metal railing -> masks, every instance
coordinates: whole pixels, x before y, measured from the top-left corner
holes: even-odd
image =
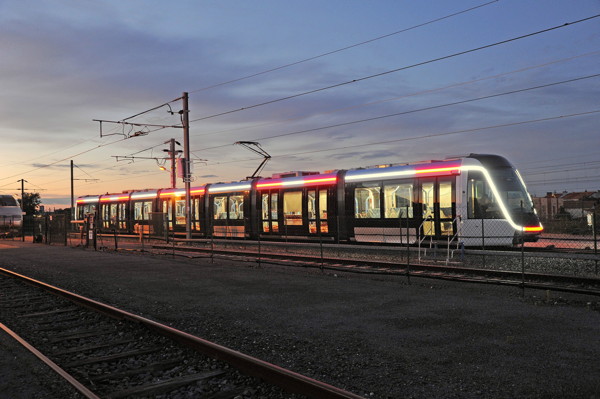
[[[444,263],[448,264],[453,257],[454,253],[454,250],[451,251],[452,242],[456,241],[456,246],[457,244],[456,250],[458,250],[460,246],[459,240],[461,229],[461,216],[458,216],[452,220],[452,225],[456,227],[454,234],[452,236],[448,235],[447,251],[446,262]]]

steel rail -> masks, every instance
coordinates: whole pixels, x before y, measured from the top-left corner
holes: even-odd
[[[592,285],[600,287],[600,279],[552,274],[486,269],[434,264],[411,263],[409,273],[412,276],[458,281],[506,285],[537,289],[542,289],[600,296],[600,289],[587,289],[562,285],[548,285],[553,282],[565,284]],[[286,253],[260,252],[261,263],[280,260],[276,263],[295,261],[309,262],[325,269],[358,273],[401,275],[406,275],[406,264],[395,262],[379,260],[365,260],[349,258],[333,258],[310,255]],[[238,249],[216,249],[193,247],[184,247],[178,246],[175,251],[189,252],[217,253],[223,255],[242,257],[258,256],[258,252]],[[153,245],[153,248],[164,249],[172,252],[173,248],[169,246]],[[529,280],[524,284],[521,280],[522,276]],[[489,277],[484,281],[482,277]],[[355,266],[364,267],[359,269]]]
[[[300,374],[225,347],[151,320],[79,295],[0,267],[0,273],[11,276],[32,285],[36,286],[89,308],[99,311],[115,318],[136,321],[157,332],[173,339],[206,355],[225,362],[249,375],[259,378],[278,386],[287,391],[305,395],[309,397],[328,399],[364,399],[363,397]]]
[[[77,380],[71,375],[43,354],[21,337],[1,322],[0,327],[4,331],[47,365],[83,395],[87,398],[92,399],[102,399],[95,394]]]

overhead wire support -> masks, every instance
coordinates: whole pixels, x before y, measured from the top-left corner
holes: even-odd
[[[93,119],[94,122],[99,122],[100,126],[100,137],[106,137],[120,134],[128,138],[135,137],[148,134],[150,131],[143,132],[145,131],[140,130],[131,135],[128,135],[124,133],[119,133],[103,134],[103,123],[107,123],[118,124],[125,126],[140,127],[146,128],[150,127],[154,127],[162,129],[169,128],[184,128],[180,125],[164,125],[156,124],[140,123],[136,123],[120,121],[103,120],[97,119]]]
[[[247,176],[246,179],[249,180],[259,177],[258,175],[262,170],[266,164],[271,158],[271,155],[266,152],[260,145],[258,142],[248,141],[239,141],[234,144],[241,145],[251,151],[263,157],[263,160],[251,176]]]
[[[125,121],[155,110],[161,108],[165,106],[169,107],[170,111],[168,111],[172,114],[174,114],[169,104],[183,99],[183,95],[182,97],[177,98],[168,102],[139,113],[129,117],[123,119],[120,121]]]
[[[312,90],[248,106],[192,120],[189,122],[196,122],[222,116],[279,102],[339,87],[394,73],[440,61],[471,53],[516,41],[522,39],[538,35],[584,22],[600,17],[600,13],[592,16],[544,29],[534,32],[518,36],[489,44],[428,60],[402,67],[359,78]]]

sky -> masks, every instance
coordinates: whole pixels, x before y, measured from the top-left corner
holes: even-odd
[[[69,207],[71,191],[71,159],[74,165],[74,196],[121,192],[125,190],[170,187],[170,173],[157,167],[166,162],[168,141],[173,138],[184,145],[180,113],[183,93],[189,93],[190,149],[194,162],[193,185],[242,180],[253,173],[262,159],[236,142],[255,141],[272,157],[260,175],[299,170],[322,171],[437,159],[473,153],[490,153],[505,156],[520,170],[532,195],[566,191],[600,190],[600,0],[465,0],[455,1],[361,0],[232,0],[178,1],[0,0],[0,192],[20,195],[22,178],[25,190],[39,193],[46,208]],[[136,122],[136,126],[95,120]]]

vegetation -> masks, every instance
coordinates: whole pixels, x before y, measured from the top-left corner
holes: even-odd
[[[23,195],[23,200],[19,199],[19,202],[23,211],[27,216],[36,214],[38,210],[41,203],[41,198],[39,193],[32,192],[30,193],[25,192]]]

